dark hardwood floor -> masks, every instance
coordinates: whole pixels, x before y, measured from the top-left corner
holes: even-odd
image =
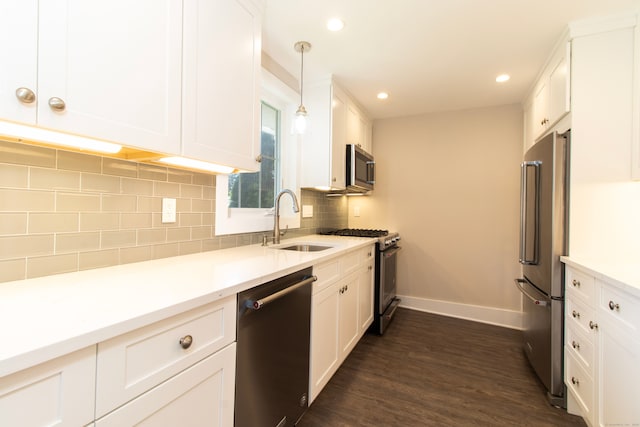
[[[385,336],[366,334],[299,422],[300,427],[376,426],[584,426],[583,420],[547,403],[543,387],[529,366],[521,347],[521,332],[504,328],[404,309],[399,309]]]

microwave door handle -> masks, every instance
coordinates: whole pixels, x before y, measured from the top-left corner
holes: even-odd
[[[367,183],[372,185],[375,184],[375,161],[368,161],[366,162],[367,168]]]

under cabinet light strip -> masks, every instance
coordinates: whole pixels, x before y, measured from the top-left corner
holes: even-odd
[[[179,166],[187,168],[196,169],[212,173],[228,174],[232,173],[236,170],[232,167],[225,166],[207,162],[192,159],[183,157],[166,157],[158,159],[159,163],[160,162],[176,166]]]
[[[57,145],[95,152],[113,154],[117,153],[122,149],[121,145],[95,139],[43,129],[15,123],[0,121],[0,134],[21,141]]]

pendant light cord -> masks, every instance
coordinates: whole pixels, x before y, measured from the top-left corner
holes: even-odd
[[[303,103],[303,82],[304,56],[304,45],[300,45],[301,53],[301,63],[300,84],[300,104],[302,107]]]

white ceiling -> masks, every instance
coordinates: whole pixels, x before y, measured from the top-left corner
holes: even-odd
[[[331,74],[354,96],[374,119],[515,103],[523,100],[550,52],[569,22],[589,17],[614,14],[634,10],[640,6],[640,0],[267,0],[263,25],[263,50],[295,76],[300,75],[300,54],[293,49],[295,41],[304,40],[312,44],[311,52],[305,53],[305,82]],[[326,30],[326,20],[338,16],[347,24],[341,32],[333,33]],[[497,85],[495,77],[502,73],[510,73],[511,81]],[[378,91],[387,91],[391,96],[385,102],[375,99]]]

